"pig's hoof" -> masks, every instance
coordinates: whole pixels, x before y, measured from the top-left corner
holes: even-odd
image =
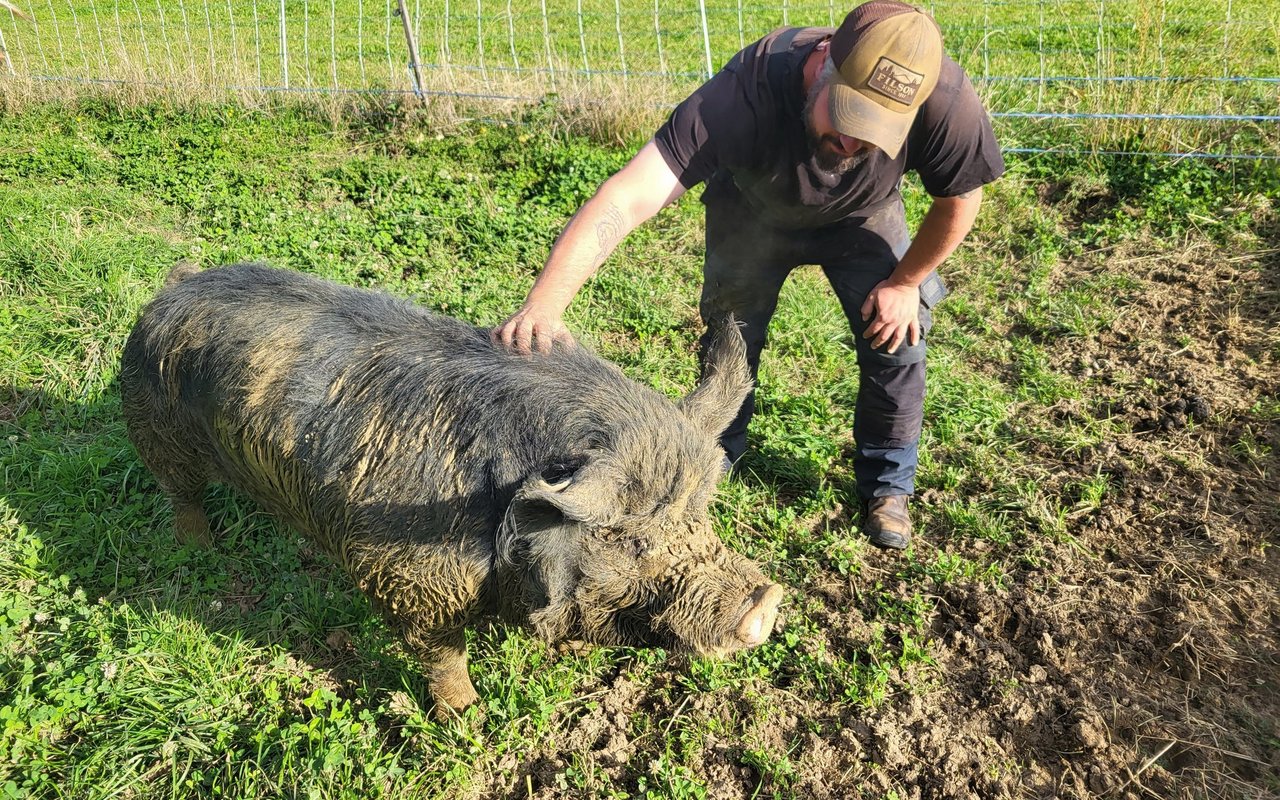
[[[206,549],[210,548],[212,544],[211,537],[207,529],[199,530],[187,530],[180,528],[175,528],[175,535],[180,545],[189,546],[194,546],[202,549]]]
[[[179,502],[175,500],[173,505],[174,515],[174,531],[176,539],[183,545],[192,545],[202,548],[207,548],[211,546],[212,540],[207,518],[202,507],[195,503]]]
[[[464,677],[460,679],[439,681],[431,687],[431,693],[436,705],[436,715],[442,719],[448,719],[458,714],[477,701],[479,697],[468,678]]]

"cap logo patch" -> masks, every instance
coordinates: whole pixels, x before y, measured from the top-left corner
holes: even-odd
[[[911,105],[924,82],[924,75],[910,70],[885,57],[881,57],[868,80],[868,87],[904,105]]]

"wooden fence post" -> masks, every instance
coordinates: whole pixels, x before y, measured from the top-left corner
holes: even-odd
[[[415,87],[415,94],[420,99],[424,98],[420,59],[405,0],[398,0],[398,12],[401,18],[410,58]]]

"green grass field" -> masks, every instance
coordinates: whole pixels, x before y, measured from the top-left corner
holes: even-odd
[[[921,541],[902,557],[875,552],[858,533],[849,457],[856,376],[847,326],[819,272],[800,270],[787,286],[761,373],[760,408],[742,475],[727,482],[715,507],[718,533],[789,587],[783,622],[769,644],[726,661],[673,661],[653,650],[562,651],[504,625],[473,632],[471,673],[483,701],[457,721],[434,721],[420,670],[337,568],[305,541],[226,489],[209,498],[218,544],[206,552],[176,545],[166,504],[125,438],[115,386],[118,356],[133,320],[179,258],[212,265],[250,259],[405,295],[432,309],[490,326],[517,307],[565,219],[630,152],[566,133],[554,109],[533,109],[514,127],[475,124],[448,135],[394,110],[337,125],[302,110],[81,102],[0,115],[0,796],[65,798],[786,797],[1144,796],[1276,797],[1276,600],[1275,567],[1279,340],[1275,337],[1280,177],[1273,166],[1144,160],[1019,159],[990,193],[975,233],[944,271],[954,295],[937,310],[917,511]],[[568,311],[568,325],[630,376],[676,397],[695,382],[701,210],[692,196],[635,233]],[[1147,430],[1169,391],[1206,395],[1214,415],[1184,428]],[[1197,623],[1194,675],[1173,632],[1207,614],[1218,627]],[[1169,738],[1190,743],[1150,763],[1137,784],[1124,778]],[[1122,694],[1137,720],[1126,728],[1110,710]],[[1192,353],[1208,367],[1176,384]],[[919,219],[925,196],[908,186],[910,216]],[[1250,611],[1209,613],[1234,596]],[[1100,587],[1134,587],[1132,595],[1090,594]],[[1190,280],[1195,303],[1168,292]]]
[[[1280,59],[1280,8],[1270,3],[1110,0],[1011,0],[1000,2],[930,4],[945,31],[947,50],[971,74],[993,111],[1025,113],[1246,116],[1275,116]],[[71,0],[22,0],[33,19],[0,16],[0,25],[17,81],[39,76],[47,93],[66,82],[105,81],[145,91],[213,97],[233,86],[241,97],[257,98],[260,86],[304,91],[413,90],[409,54],[395,4],[370,0],[292,0],[274,4],[259,0]],[[707,4],[705,40],[699,5],[610,0],[476,0],[413,0],[406,4],[419,47],[425,89],[433,96],[460,97],[483,116],[511,114],[514,107],[552,93],[569,98],[670,107],[738,50],[779,25],[834,25],[848,9],[827,3]],[[1275,156],[1278,146],[1275,121],[1098,119],[1086,116],[1065,121],[1012,118],[999,122],[1005,145],[1050,148],[1090,146],[1133,151],[1237,153]]]

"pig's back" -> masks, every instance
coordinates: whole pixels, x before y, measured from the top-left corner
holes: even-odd
[[[214,478],[238,487],[273,512],[339,551],[353,537],[388,534],[454,540],[480,536],[497,525],[495,499],[532,453],[565,446],[555,439],[581,435],[556,421],[564,409],[546,408],[532,397],[551,383],[608,383],[609,369],[593,358],[523,359],[493,348],[485,331],[425,311],[405,301],[262,266],[241,265],[208,270],[182,279],[156,297],[131,334],[122,363],[122,394],[134,420],[146,416],[165,440],[183,442],[208,463]]]

